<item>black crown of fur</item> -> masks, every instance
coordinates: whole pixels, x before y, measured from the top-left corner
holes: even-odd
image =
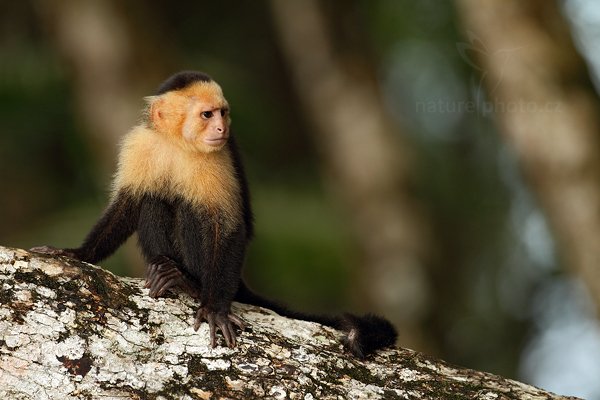
[[[161,95],[170,91],[174,91],[182,89],[194,83],[199,81],[204,82],[211,82],[212,78],[208,75],[204,73],[197,71],[182,71],[173,75],[163,82],[159,87],[157,91],[157,95]]]

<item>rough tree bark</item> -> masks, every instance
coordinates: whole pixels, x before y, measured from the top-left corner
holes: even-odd
[[[600,121],[598,117],[599,104],[589,80],[585,65],[572,43],[569,27],[555,1],[537,0],[526,1],[512,0],[457,0],[465,31],[480,44],[473,47],[481,65],[490,98],[503,133],[517,154],[522,169],[543,208],[558,241],[560,251],[566,265],[581,276],[600,310],[600,155]]]
[[[426,270],[431,255],[426,221],[411,193],[411,171],[408,151],[390,118],[385,112],[377,86],[362,62],[351,62],[337,53],[334,39],[318,2],[314,0],[299,2],[280,0],[273,0],[271,4],[275,23],[298,95],[305,108],[307,117],[314,127],[313,140],[323,157],[325,173],[347,212],[349,222],[356,237],[356,244],[363,259],[361,272],[368,300],[377,311],[389,317],[400,330],[401,342],[413,348],[428,348],[425,331],[420,327],[427,314],[431,295]]]
[[[37,255],[22,250],[0,247],[0,398],[7,399],[188,399],[226,398],[231,399],[269,398],[312,399],[413,399],[436,398],[475,399],[557,399],[561,397],[524,384],[481,372],[459,368],[406,349],[392,349],[381,352],[367,361],[354,360],[340,348],[338,332],[312,323],[282,318],[267,310],[234,303],[235,312],[245,319],[249,327],[241,334],[237,348],[210,348],[205,324],[197,333],[192,329],[195,306],[191,298],[181,295],[156,300],[149,297],[140,279],[118,277],[98,267],[69,259]]]

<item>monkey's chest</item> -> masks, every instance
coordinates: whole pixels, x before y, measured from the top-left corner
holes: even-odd
[[[209,209],[215,210],[229,218],[236,218],[240,213],[240,186],[228,152],[222,154],[192,158],[183,157],[175,159],[169,166],[168,177],[169,185],[175,194],[185,199],[193,205],[197,205]]]
[[[192,204],[184,200],[180,200],[176,204],[174,208],[176,218],[174,227],[175,241],[182,243],[192,243],[204,254],[203,258],[207,260],[212,260],[216,257],[232,250],[232,243],[236,242],[239,237],[245,237],[245,227],[241,219],[234,219],[220,208],[216,208],[205,205]]]
[[[191,176],[185,180],[176,180],[171,183],[171,191],[176,195],[184,199],[191,204],[203,209],[214,210],[215,214],[224,215],[232,217],[239,213],[239,205],[240,191],[238,183],[229,177],[209,176],[204,175]]]

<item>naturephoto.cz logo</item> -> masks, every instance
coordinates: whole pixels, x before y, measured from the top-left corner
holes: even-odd
[[[561,104],[557,102],[543,102],[519,100],[513,101],[499,100],[496,95],[505,78],[504,72],[512,57],[517,52],[526,50],[524,46],[515,48],[498,50],[492,53],[479,38],[473,32],[467,32],[468,42],[460,42],[456,43],[457,50],[462,60],[472,67],[474,72],[471,77],[470,82],[472,97],[467,100],[429,100],[416,102],[416,113],[480,113],[484,115],[489,115],[495,113],[550,113],[561,112]],[[499,70],[502,72],[497,76],[492,76],[482,63],[483,59],[491,59],[500,64]]]

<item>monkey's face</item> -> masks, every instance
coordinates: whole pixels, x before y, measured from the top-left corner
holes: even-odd
[[[201,82],[179,91],[169,92],[152,101],[150,114],[154,128],[158,133],[166,135],[171,138],[184,148],[190,151],[208,153],[221,150],[225,145],[229,137],[230,120],[228,103],[225,99],[219,86],[213,82]]]
[[[218,101],[205,101],[202,99],[192,97],[189,102],[188,109],[181,130],[182,136],[185,142],[190,144],[198,150],[204,152],[210,152],[220,150],[226,143],[229,137],[229,111],[228,107],[225,103]]]

